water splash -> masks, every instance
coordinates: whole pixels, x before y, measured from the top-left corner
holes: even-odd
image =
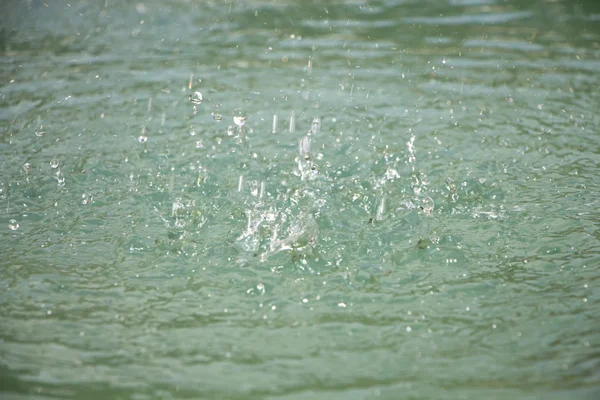
[[[310,132],[313,134],[318,134],[321,130],[321,120],[319,117],[315,117],[312,122]]]
[[[203,96],[201,92],[197,91],[192,94],[189,95],[189,101],[197,105],[201,104],[203,100]]]
[[[233,119],[233,120],[235,124],[238,128],[242,128],[244,125],[246,121],[247,117],[238,116],[234,116]]]

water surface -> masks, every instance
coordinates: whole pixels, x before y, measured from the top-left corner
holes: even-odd
[[[0,390],[4,399],[97,398],[318,399],[423,398],[592,399],[600,394],[600,270],[599,199],[600,9],[595,1],[392,1],[354,2],[232,1],[11,1],[1,6],[0,65]],[[202,103],[193,104],[188,96],[201,91]],[[233,116],[247,118],[239,128]]]

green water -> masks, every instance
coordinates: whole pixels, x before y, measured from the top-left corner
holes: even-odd
[[[0,5],[0,394],[3,399],[447,399],[595,399],[600,394],[600,173],[600,5],[594,1],[541,0],[381,1],[71,1],[9,1]],[[204,95],[201,105],[188,101],[195,90]],[[248,117],[241,129],[234,124],[233,116]]]

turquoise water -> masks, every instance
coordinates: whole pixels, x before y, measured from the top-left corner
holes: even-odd
[[[96,398],[101,399],[399,399],[479,398],[490,399],[594,399],[600,394],[600,250],[599,217],[600,6],[594,1],[374,1],[370,2],[214,1],[12,1],[2,3],[0,44],[0,391],[4,399]],[[197,90],[203,101],[189,101]]]

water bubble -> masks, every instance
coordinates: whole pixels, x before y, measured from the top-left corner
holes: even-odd
[[[19,224],[18,223],[15,219],[11,219],[10,221],[9,219],[9,225],[8,225],[11,230],[17,230],[19,228]]]
[[[30,163],[25,163],[23,166],[24,171],[27,173],[29,173],[31,169],[31,167]]]
[[[194,104],[201,104],[203,100],[203,97],[201,92],[197,91],[190,95],[189,96],[189,101],[193,103]]]
[[[238,116],[234,116],[233,119],[235,124],[239,127],[243,127],[247,118],[246,117]]]
[[[54,159],[50,161],[50,167],[53,169],[55,169],[59,167],[59,161],[55,159]]]
[[[222,119],[222,115],[221,114],[217,114],[213,112],[211,112],[211,116],[212,116],[214,120],[219,121],[223,120]]]
[[[148,141],[148,137],[143,135],[142,135],[137,138],[137,140],[138,142],[144,144],[142,143],[146,143]]]

